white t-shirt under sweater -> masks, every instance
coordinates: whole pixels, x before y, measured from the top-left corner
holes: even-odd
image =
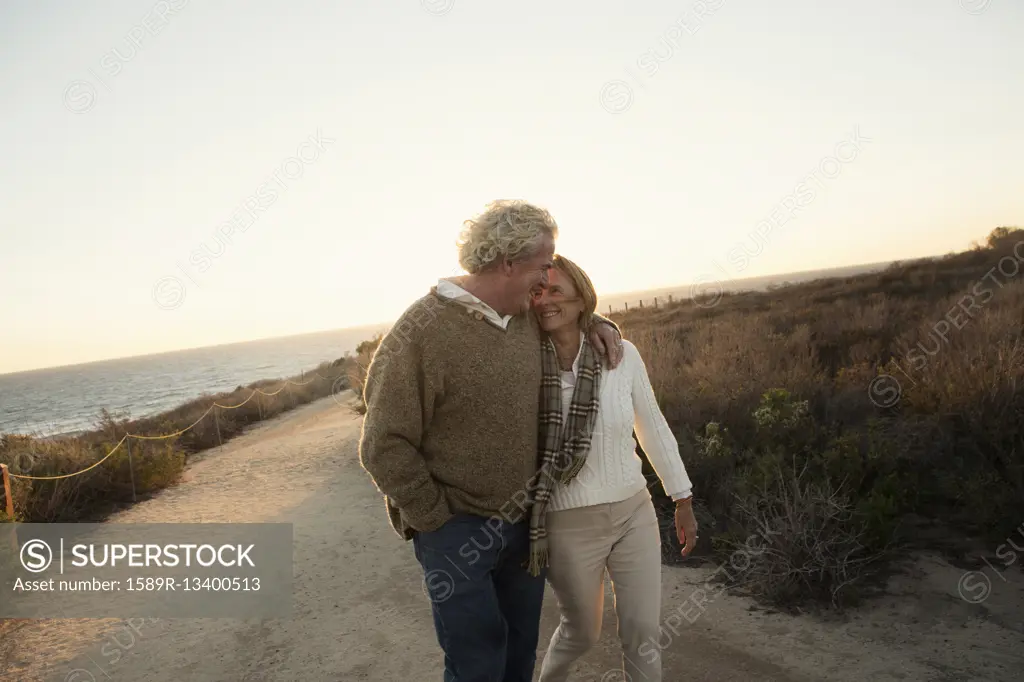
[[[555,485],[548,510],[553,511],[623,501],[643,490],[647,485],[642,469],[642,460],[636,451],[633,431],[668,494],[675,500],[690,496],[692,485],[679,454],[678,445],[658,405],[643,361],[636,347],[627,340],[623,340],[623,359],[616,369],[603,368],[600,389],[600,405],[585,465],[568,486]],[[579,352],[570,371],[562,371],[562,396],[563,423],[567,417],[580,361]]]

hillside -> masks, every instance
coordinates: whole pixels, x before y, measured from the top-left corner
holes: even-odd
[[[998,228],[983,245],[966,252],[890,266],[878,272],[797,284],[769,291],[734,294],[612,315],[643,355],[663,409],[683,447],[683,457],[694,483],[705,527],[714,530],[714,553],[721,559],[751,535],[778,538],[771,551],[758,555],[745,578],[755,593],[781,605],[814,600],[837,606],[855,601],[896,555],[925,546],[965,561],[978,546],[991,551],[1024,520],[1024,349],[1022,338],[1024,231]],[[666,559],[677,555],[674,539],[666,533]]]
[[[610,308],[614,311],[622,311],[625,307],[638,308],[641,300],[646,307],[652,307],[656,298],[659,305],[667,304],[670,297],[675,301],[681,301],[694,297],[716,298],[726,293],[736,293],[750,291],[764,291],[780,286],[830,278],[843,278],[861,274],[877,272],[889,267],[892,263],[885,262],[827,269],[803,271],[778,275],[722,280],[715,279],[711,277],[698,277],[690,284],[654,289],[615,293],[599,296],[598,312],[606,313]]]

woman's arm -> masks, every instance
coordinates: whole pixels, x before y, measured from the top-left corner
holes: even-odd
[[[690,497],[692,485],[679,453],[678,443],[657,403],[644,362],[636,348],[628,340],[624,345],[625,363],[632,376],[632,400],[634,411],[634,427],[638,440],[668,495],[677,500]]]

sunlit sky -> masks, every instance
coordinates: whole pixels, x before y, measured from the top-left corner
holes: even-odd
[[[1024,4],[1013,0],[812,0],[561,1],[224,2],[123,0],[100,3],[6,0],[0,7],[0,372],[391,321],[439,277],[458,273],[454,242],[462,222],[495,198],[524,198],[549,208],[562,228],[557,250],[585,266],[601,293],[638,290],[716,278],[749,277],[962,251],[997,225],[1024,225]],[[754,234],[802,185],[801,205],[757,244]],[[741,272],[731,255],[743,243],[752,256]]]

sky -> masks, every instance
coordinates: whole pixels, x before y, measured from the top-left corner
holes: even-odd
[[[928,256],[963,250],[999,225],[1024,225],[1024,41],[1024,4],[1013,0],[808,1],[804,0],[563,1],[399,0],[394,2],[121,0],[98,3],[7,0],[0,13],[0,373],[390,321],[441,277],[459,274],[455,244],[461,224],[494,199],[521,198],[548,208],[560,226],[559,251],[585,267],[601,294]]]

